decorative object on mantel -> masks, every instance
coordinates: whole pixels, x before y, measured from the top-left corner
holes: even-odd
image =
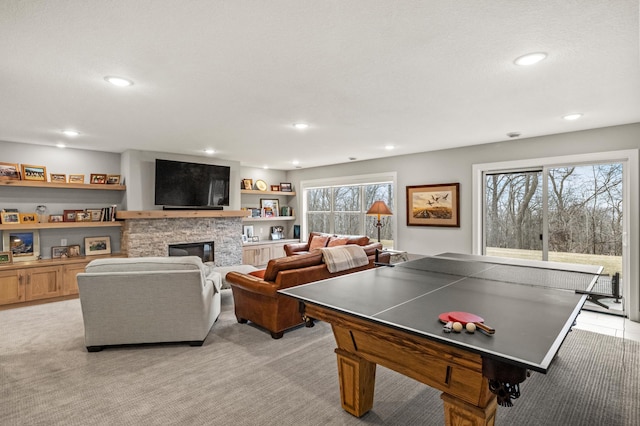
[[[260,191],[266,191],[267,189],[267,185],[265,181],[263,180],[257,180],[255,184],[257,189]]]
[[[21,166],[23,179],[33,181],[46,181],[46,166],[31,165],[23,164]]]
[[[8,163],[0,162],[0,180],[21,180],[20,170],[17,163]]]
[[[407,211],[407,226],[430,226],[453,227],[460,227],[459,208],[459,183],[444,184],[409,186],[406,187]]]
[[[378,238],[378,242],[382,241],[381,240],[380,236],[382,224],[381,221],[381,216],[388,216],[392,215],[392,213],[386,204],[381,200],[376,200],[372,205],[367,212],[366,215],[373,216],[377,216],[377,222],[375,226],[377,227]]]

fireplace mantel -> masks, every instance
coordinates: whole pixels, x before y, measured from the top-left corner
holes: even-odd
[[[144,211],[118,211],[115,218],[124,220],[147,219],[187,218],[221,218],[244,217],[248,217],[251,212],[240,210],[148,210]]]

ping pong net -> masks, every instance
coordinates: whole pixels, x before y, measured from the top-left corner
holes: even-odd
[[[445,257],[448,255],[440,255],[432,257],[426,257],[407,262],[396,264],[396,267],[405,268],[427,272],[444,274],[453,276],[503,282],[507,283],[550,288],[586,293],[590,292],[597,281],[601,267],[586,265],[565,264],[537,261],[524,261],[516,259],[505,259],[480,256],[458,257]]]

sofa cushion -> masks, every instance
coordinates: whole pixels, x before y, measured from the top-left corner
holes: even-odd
[[[326,247],[333,247],[337,246],[346,245],[348,241],[348,237],[341,237],[333,236],[331,237],[330,237]]]
[[[326,247],[329,237],[327,236],[315,236],[311,241],[309,244],[309,251],[313,251],[312,250],[321,248]]]
[[[86,266],[85,271],[89,273],[120,272],[172,270],[200,270],[204,273],[204,265],[200,257],[194,256],[182,256],[178,257],[150,257],[128,258],[113,258],[97,259],[93,260]]]
[[[266,271],[266,269],[261,269],[263,270],[258,270],[249,272],[249,275],[251,275],[261,279],[263,279]]]
[[[321,250],[318,250],[312,253],[301,255],[284,257],[275,259],[271,259],[268,263],[263,280],[272,282],[275,281],[277,276],[280,271],[303,268],[318,265],[323,263]]]

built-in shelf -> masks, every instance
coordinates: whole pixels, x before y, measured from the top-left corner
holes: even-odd
[[[87,228],[110,227],[122,227],[122,222],[92,222],[88,221],[86,222],[60,222],[38,223],[14,224],[6,224],[0,225],[0,230],[8,230],[17,229],[21,230],[28,229],[49,229],[72,228]]]
[[[122,191],[126,190],[126,185],[94,184],[68,183],[45,182],[41,181],[11,180],[0,180],[0,185],[4,186],[23,187],[48,188],[69,189],[105,190],[109,190]]]
[[[241,190],[241,194],[265,195],[273,195],[290,196],[294,196],[297,194],[294,192],[272,191],[249,190]]]
[[[243,222],[247,222],[270,221],[291,221],[295,220],[295,216],[277,216],[275,217],[248,217],[242,218]]]
[[[239,210],[149,210],[145,211],[118,211],[115,218],[124,220],[147,219],[182,218],[191,218],[240,217],[245,218],[250,212]]]

